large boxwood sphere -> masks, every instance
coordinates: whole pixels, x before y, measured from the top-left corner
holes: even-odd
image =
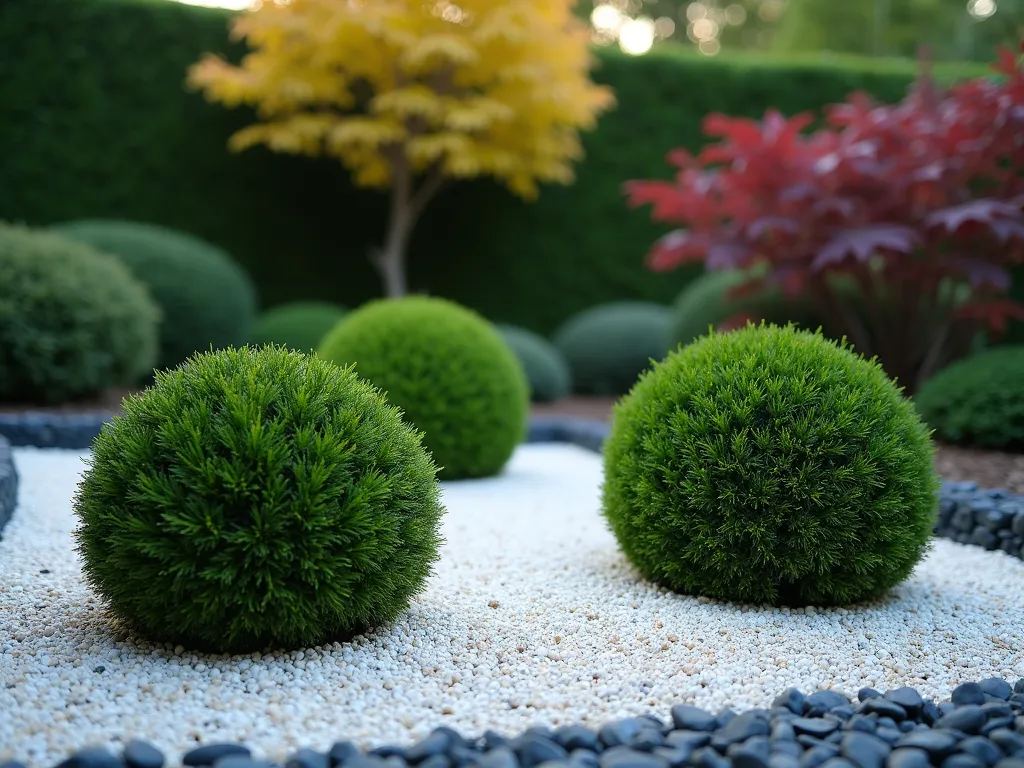
[[[118,259],[50,232],[0,224],[0,401],[50,405],[86,397],[109,389],[129,386],[151,371],[156,361],[160,313],[146,289]]]
[[[527,329],[511,325],[502,324],[497,326],[505,342],[517,357],[525,372],[529,384],[532,400],[536,402],[552,402],[568,396],[571,391],[571,374],[567,363],[561,353],[547,339]]]
[[[279,344],[298,351],[308,351],[316,349],[324,337],[347,313],[347,308],[332,303],[317,301],[301,301],[278,305],[267,310],[260,315],[250,336],[249,343],[257,345],[270,344]]]
[[[87,579],[119,618],[148,638],[216,652],[252,651],[270,646],[292,648],[322,644],[394,619],[423,587],[438,554],[441,507],[435,468],[417,433],[379,392],[351,372],[315,357],[270,346],[199,354],[177,369],[157,374],[155,385],[125,402],[124,413],[98,435],[74,505],[82,525],[76,533]]]
[[[482,477],[497,474],[510,458],[516,446],[526,435],[530,391],[522,367],[494,327],[475,312],[443,299],[422,296],[372,301],[349,314],[326,336],[317,352],[327,359],[342,364],[356,363],[356,372],[382,389],[386,394],[424,434],[424,442],[441,468],[441,479]]]
[[[158,368],[174,367],[196,352],[242,345],[248,341],[257,316],[257,298],[254,283],[246,271],[221,249],[192,235],[152,224],[114,220],[88,219],[53,226],[55,231],[118,257],[146,285],[162,311]]]
[[[750,325],[741,330],[708,335],[675,352],[649,372],[615,408],[611,433],[605,445],[604,514],[625,555],[645,577],[679,592],[750,603],[833,605],[879,596],[906,578],[927,550],[938,508],[938,482],[929,432],[911,404],[878,365],[817,334],[786,327]]]

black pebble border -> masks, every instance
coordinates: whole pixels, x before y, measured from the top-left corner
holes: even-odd
[[[730,709],[715,714],[688,704],[673,705],[668,721],[649,714],[610,722],[595,730],[576,723],[556,728],[534,727],[512,738],[490,730],[472,740],[447,727],[438,727],[420,742],[407,747],[383,746],[365,752],[349,741],[338,741],[326,752],[302,748],[278,765],[253,758],[247,746],[225,743],[200,745],[181,756],[180,765],[198,768],[426,768],[929,768],[1024,768],[1024,678],[1013,686],[1006,680],[995,678],[960,684],[945,702],[926,701],[914,688],[904,687],[884,693],[866,688],[859,691],[855,702],[835,691],[821,690],[808,696],[793,688],[783,691],[768,709],[753,709],[738,713]],[[97,747],[81,750],[57,764],[55,768],[164,768],[167,758],[149,743],[133,739],[117,754]],[[6,762],[0,768],[26,768],[18,762]]]
[[[90,448],[94,439],[101,431],[103,424],[110,420],[111,414],[103,412],[68,414],[26,411],[22,413],[8,413],[0,414],[0,436],[5,437],[14,447],[33,446],[43,448],[56,448],[74,450],[85,450]]]
[[[12,516],[17,500],[18,476],[13,461],[10,443],[0,434],[0,533]]]

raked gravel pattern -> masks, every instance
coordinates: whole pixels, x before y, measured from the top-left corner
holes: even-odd
[[[1024,676],[1024,563],[1005,554],[940,540],[925,562],[889,599],[849,609],[788,610],[737,606],[672,594],[643,582],[625,562],[599,514],[601,457],[563,443],[522,445],[500,478],[445,484],[447,546],[426,591],[397,624],[351,642],[301,651],[229,657],[201,655],[128,637],[114,626],[100,602],[83,583],[71,533],[76,525],[71,506],[84,455],[60,450],[16,449],[15,460],[22,477],[21,503],[0,545],[0,759],[12,756],[33,765],[52,764],[77,748],[142,737],[172,755],[214,741],[242,742],[256,755],[276,759],[299,747],[326,749],[337,739],[351,739],[363,747],[411,743],[442,723],[472,736],[490,728],[516,734],[532,724],[599,723],[649,712],[665,717],[671,705],[683,701],[709,709],[765,707],[788,685],[807,691],[832,687],[852,695],[864,685],[883,690],[911,684],[927,697],[946,698],[958,682],[997,676],[1013,681]]]

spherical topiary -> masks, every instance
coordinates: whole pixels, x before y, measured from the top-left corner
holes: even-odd
[[[256,290],[249,275],[222,250],[191,235],[155,225],[133,222],[99,219],[74,221],[53,227],[54,231],[119,257],[137,277],[146,284],[164,314],[160,329],[159,368],[176,366],[195,352],[241,345],[247,342],[257,314]]]
[[[81,524],[76,534],[86,577],[118,617],[147,638],[215,652],[246,652],[270,646],[292,648],[322,644],[394,619],[423,587],[438,554],[441,508],[435,467],[416,432],[381,394],[352,372],[315,357],[271,346],[201,353],[178,368],[158,373],[154,386],[125,402],[125,414],[106,426],[96,441],[74,505]]]
[[[789,327],[750,325],[741,330],[708,335],[674,352],[645,376],[615,409],[611,434],[606,443],[603,512],[625,555],[645,577],[679,592],[750,603],[831,605],[849,603],[880,595],[907,577],[928,547],[938,505],[938,483],[930,434],[911,404],[878,365],[819,335]]]
[[[111,388],[128,386],[151,370],[156,361],[159,311],[145,288],[116,258],[52,233],[0,223],[0,401],[54,404],[89,396]]]
[[[424,432],[424,442],[441,468],[441,479],[452,479],[491,476],[501,470],[526,432],[530,390],[521,366],[492,325],[473,311],[439,298],[414,296],[369,302],[347,316],[326,336],[317,352],[325,358],[341,364],[356,363],[356,372],[382,389],[390,401],[401,407],[409,420]]]
[[[671,309],[656,304],[644,302],[623,301],[597,306],[568,319],[553,335],[553,342],[569,363],[574,391],[583,394],[618,396],[628,391],[642,371],[648,368],[653,360],[660,360],[670,349],[669,333]]]
[[[332,303],[316,301],[300,301],[276,306],[262,313],[259,317],[249,339],[250,345],[279,344],[298,351],[308,351],[316,349],[322,339],[347,313],[346,308]]]
[[[1024,449],[1024,346],[1010,346],[991,349],[953,363],[925,382],[913,398],[923,420],[933,428],[936,438],[950,444],[1018,452]]]
[[[561,354],[551,343],[541,336],[527,329],[510,325],[497,325],[498,329],[506,343],[516,356],[523,367],[530,387],[531,399],[536,402],[548,402],[558,400],[569,395],[571,390],[571,375],[567,363]]]

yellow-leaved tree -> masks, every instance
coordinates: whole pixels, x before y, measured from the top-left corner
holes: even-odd
[[[613,105],[612,92],[590,81],[591,56],[588,27],[571,13],[576,0],[378,0],[264,0],[259,9],[241,14],[233,22],[232,36],[244,40],[250,51],[237,66],[209,54],[190,69],[188,82],[214,102],[255,107],[259,121],[231,136],[229,147],[238,151],[260,143],[277,152],[334,156],[350,170],[356,185],[390,189],[390,215],[384,244],[370,256],[390,297],[406,294],[406,252],[412,228],[427,204],[449,180],[491,175],[526,200],[536,197],[539,183],[571,183],[574,162],[582,156],[579,132],[593,127],[599,114]]]

